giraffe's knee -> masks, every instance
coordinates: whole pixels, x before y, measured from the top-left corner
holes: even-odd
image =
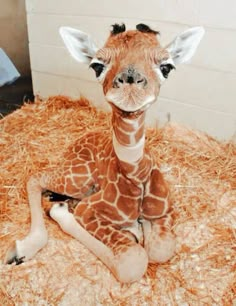
[[[129,283],[140,280],[146,271],[148,263],[148,257],[146,252],[143,247],[142,247],[138,244],[129,248],[127,251],[116,256],[114,264],[114,273],[116,277],[120,282],[125,283]]]
[[[149,260],[149,262],[158,263],[163,263],[167,261],[174,255],[176,243],[175,238],[173,234],[169,232],[168,232],[159,237],[152,235],[155,233],[152,233],[145,243],[145,248],[147,252]]]
[[[38,177],[36,176],[31,176],[28,181],[26,187],[27,185],[27,189],[28,193],[37,192],[41,192],[42,188],[40,185],[40,182]]]

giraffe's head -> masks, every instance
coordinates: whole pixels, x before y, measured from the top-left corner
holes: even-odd
[[[162,47],[158,39],[158,32],[151,29],[146,25],[142,24],[138,24],[135,30],[130,30],[126,31],[124,24],[120,25],[115,24],[112,28],[111,32],[103,48],[98,49],[90,36],[83,32],[69,27],[64,27],[60,28],[60,33],[70,53],[77,61],[81,62],[88,63],[95,72],[96,77],[102,85],[105,97],[114,107],[126,112],[135,112],[146,108],[157,99],[162,82],[168,77],[171,70],[176,68],[178,64],[189,61],[197,49],[198,45],[204,34],[204,30],[201,26],[188,29],[178,36],[169,44],[165,47]]]

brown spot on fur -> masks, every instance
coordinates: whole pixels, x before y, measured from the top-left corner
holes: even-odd
[[[95,234],[95,237],[99,239],[100,240],[101,240],[105,237],[103,236],[107,236],[111,234],[111,230],[110,227],[102,227],[98,229]]]
[[[135,137],[136,142],[138,142],[140,140],[144,133],[144,125],[145,124],[141,125],[138,131],[136,132]]]
[[[146,196],[143,201],[142,208],[142,214],[144,218],[151,219],[161,217],[165,211],[165,202],[154,198],[150,196]]]
[[[108,184],[105,189],[104,192],[103,199],[106,201],[110,203],[114,203],[115,200],[117,196],[117,191],[116,187],[114,183],[108,183]]]
[[[117,206],[119,210],[120,210],[128,216],[129,215],[132,213],[134,213],[137,218],[139,214],[138,211],[138,201],[135,199],[122,196],[120,196],[117,202]]]
[[[86,230],[93,233],[94,232],[95,232],[98,227],[98,223],[97,220],[93,220],[95,221],[91,222],[87,225],[86,226]]]
[[[135,131],[135,130],[134,126],[126,122],[122,119],[123,115],[122,117],[122,112],[116,111],[118,112],[113,112],[113,118],[112,123],[116,125],[117,120],[119,120],[119,128],[124,131],[127,132],[131,132]]]
[[[85,148],[79,151],[79,155],[81,159],[86,159],[84,160],[89,161],[93,159],[92,153],[89,149]]]
[[[129,196],[137,197],[141,196],[141,189],[137,186],[134,185],[131,181],[126,178],[122,176],[120,176],[118,183],[118,188],[120,192],[120,194],[131,195]]]
[[[99,214],[102,218],[111,220],[112,221],[122,221],[123,219],[119,214],[117,209],[115,207],[104,202],[101,202],[93,205],[94,208]]]
[[[108,168],[108,178],[110,182],[114,182],[117,181],[118,168],[117,165],[117,160],[116,158],[112,158],[109,163]]]
[[[75,209],[74,211],[74,215],[77,216],[82,216],[84,213],[87,207],[87,205],[85,204],[78,204]]]
[[[87,209],[82,215],[83,224],[87,224],[92,222],[96,220],[95,213],[94,215],[94,210],[92,209]]]
[[[151,194],[161,197],[165,198],[166,196],[167,198],[168,190],[168,189],[162,175],[159,170],[156,169],[152,171],[152,178],[150,182],[150,188],[149,190]]]
[[[120,164],[123,171],[124,169],[124,172],[132,173],[135,169],[135,166],[131,164],[127,163],[123,161],[120,161]]]

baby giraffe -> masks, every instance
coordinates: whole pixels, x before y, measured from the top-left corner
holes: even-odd
[[[120,25],[115,24],[103,48],[98,49],[88,35],[78,30],[62,26],[60,33],[70,53],[77,61],[87,63],[95,71],[96,77],[102,85],[105,97],[112,109],[112,132],[91,132],[75,142],[68,150],[61,165],[55,170],[36,174],[27,182],[27,187],[31,216],[31,228],[25,239],[16,241],[13,247],[7,252],[5,263],[20,263],[33,257],[47,242],[48,238],[41,206],[41,195],[43,190],[48,190],[75,198],[80,200],[71,214],[66,203],[55,204],[50,211],[50,215],[64,231],[77,239],[98,257],[111,271],[120,282],[133,282],[139,280],[144,274],[147,268],[148,262],[162,263],[168,261],[175,253],[175,238],[172,232],[172,212],[168,187],[153,157],[145,146],[145,129],[144,125],[146,112],[152,103],[157,99],[161,85],[171,71],[176,65],[190,60],[204,34],[203,28],[197,27],[187,30],[177,37],[166,47],[161,46],[158,39],[158,32],[143,24],[138,24],[135,30],[126,30],[124,24]]]

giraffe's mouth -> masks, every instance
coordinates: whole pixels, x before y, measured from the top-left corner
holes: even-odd
[[[125,118],[135,118],[140,117],[138,116],[146,110],[146,108],[145,107],[138,110],[132,111],[127,111],[122,109],[118,107],[113,103],[110,102],[110,104],[113,110],[114,110],[119,113],[120,113],[121,116]]]
[[[106,94],[106,98],[109,103],[113,105],[117,108],[125,113],[129,114],[137,112],[146,110],[154,101],[155,103],[156,97],[153,95],[145,96],[145,95],[138,93],[134,91],[131,91],[127,93],[116,91],[110,91]]]

